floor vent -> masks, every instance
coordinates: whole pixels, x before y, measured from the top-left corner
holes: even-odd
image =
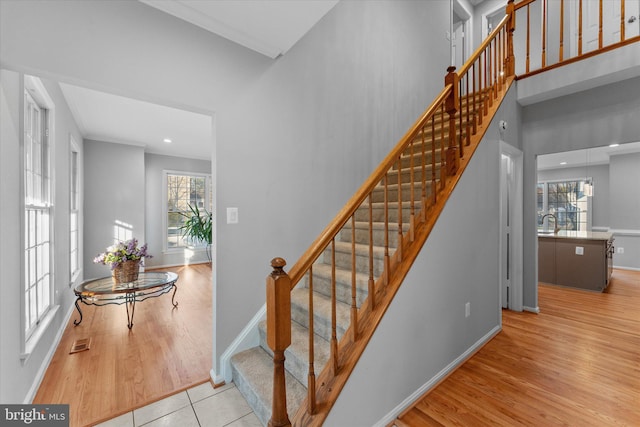
[[[91,343],[91,338],[83,338],[85,339],[81,339],[74,341],[69,354],[71,354],[87,350],[89,350]]]

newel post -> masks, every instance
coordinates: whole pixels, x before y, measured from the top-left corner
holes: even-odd
[[[459,86],[458,81],[459,77],[455,71],[456,67],[455,66],[451,66],[446,69],[448,73],[445,78],[445,85],[452,84],[452,91],[445,101],[445,107],[449,117],[449,144],[446,153],[446,171],[447,175],[452,176],[457,172],[459,165],[459,157],[463,154],[457,152],[458,148],[456,142],[456,131],[455,118],[459,101]]]
[[[284,352],[291,343],[291,306],[290,302],[291,288],[291,280],[283,269],[286,264],[285,260],[281,258],[275,258],[270,262],[273,270],[266,280],[267,333],[267,343],[274,354],[273,393],[272,414],[268,423],[268,427],[279,427],[292,426],[288,417],[286,403],[285,362]]]
[[[505,60],[505,69],[507,78],[515,75],[515,61],[513,39],[516,23],[516,12],[515,7],[514,0],[509,0],[506,8],[506,12],[509,17],[507,24],[507,54]]]

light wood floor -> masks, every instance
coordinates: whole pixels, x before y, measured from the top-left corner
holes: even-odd
[[[503,311],[503,331],[401,417],[396,426],[613,426],[640,426],[640,272],[614,270],[612,285],[603,294],[544,285],[539,286],[539,314]]]
[[[77,317],[77,310],[73,313],[33,403],[70,404],[70,426],[76,427],[94,424],[140,407],[208,380],[212,362],[212,275],[209,263],[184,267],[176,267],[157,270],[174,271],[179,275],[176,299],[180,306],[172,310],[171,293],[136,304],[134,325],[131,331],[127,328],[126,306],[106,306],[98,307],[81,305],[84,316],[82,323],[75,328],[73,321]],[[92,341],[90,350],[72,354],[68,354],[74,340],[91,337]]]

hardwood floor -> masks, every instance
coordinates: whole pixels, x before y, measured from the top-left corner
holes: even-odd
[[[73,313],[33,403],[53,404],[58,403],[70,404],[70,426],[91,425],[150,403],[208,380],[212,361],[212,276],[210,264],[160,269],[156,271],[174,271],[179,275],[176,299],[180,306],[172,310],[170,293],[157,298],[147,300],[136,305],[134,325],[131,331],[127,328],[126,306],[81,306],[84,316],[82,323],[75,328],[73,321],[77,316],[77,310]],[[91,337],[90,350],[72,354],[68,354],[74,340]]]
[[[614,270],[612,283],[604,294],[540,284],[539,289],[540,314],[503,311],[503,331],[433,390],[418,401],[416,405],[400,416],[396,426],[630,426],[640,426],[640,272]]]

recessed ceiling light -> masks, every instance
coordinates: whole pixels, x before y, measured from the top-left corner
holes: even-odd
[[[614,147],[618,147],[620,145],[617,143],[613,143],[615,144],[610,144],[609,147],[614,148]]]
[[[564,161],[559,164],[561,165],[567,165],[567,163],[568,162]]]
[[[170,138],[166,138],[162,140],[164,141],[162,142],[168,143],[172,143],[172,140]]]

